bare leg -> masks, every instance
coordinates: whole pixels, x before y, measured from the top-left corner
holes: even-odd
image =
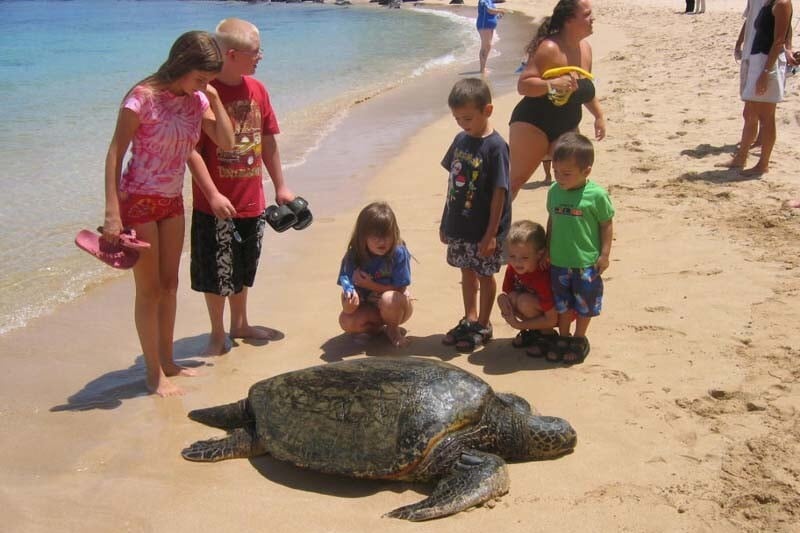
[[[211,324],[211,332],[209,338],[208,344],[204,353],[207,355],[221,355],[227,352],[230,348],[227,335],[224,328],[224,313],[226,297],[211,293],[204,293],[206,303]]]
[[[760,130],[754,142],[752,143],[751,148],[755,148],[760,147],[762,143],[761,139],[761,135]]]
[[[523,122],[515,122],[510,124],[509,144],[510,148],[510,179],[512,199],[516,196],[521,187],[528,181],[548,152],[549,148],[549,142],[546,135],[539,128]]]
[[[382,294],[378,306],[381,318],[386,325],[385,331],[387,336],[392,344],[397,347],[406,346],[409,342],[403,330],[400,325],[408,320],[413,312],[413,308],[411,300],[408,293],[403,293],[396,291],[387,291]]]
[[[551,166],[552,164],[551,159],[544,159],[543,162],[543,167],[545,174],[544,184],[552,184]]]
[[[497,303],[502,315],[504,318],[516,316],[515,310],[510,295],[505,293],[501,293],[497,298]]]
[[[480,288],[479,293],[479,313],[477,321],[483,326],[488,327],[490,324],[490,316],[494,304],[496,293],[496,282],[494,276],[477,276]]]
[[[730,161],[717,165],[718,166],[728,168],[743,168],[747,160],[749,149],[755,140],[759,132],[758,114],[756,110],[754,102],[745,101],[743,112],[744,123],[739,146],[735,155]]]
[[[523,292],[516,294],[516,298],[512,300],[514,304],[514,308],[518,316],[523,319],[529,319],[537,317],[543,314],[539,300],[536,296],[530,293]]]
[[[758,117],[758,133],[761,139],[761,153],[757,164],[746,172],[752,175],[760,175],[768,172],[770,157],[776,141],[776,127],[775,118],[776,104],[759,102],[754,104],[754,108]]]
[[[133,269],[135,285],[135,308],[134,313],[135,323],[146,366],[146,386],[148,391],[163,397],[183,394],[182,390],[169,381],[162,368],[159,353],[159,302],[161,295],[159,275],[159,260],[161,244],[156,222],[135,225],[137,235],[151,244],[150,250],[140,252],[140,257]]]
[[[159,222],[158,226],[160,247],[159,266],[159,272],[161,296],[159,302],[159,354],[162,368],[166,376],[193,376],[198,374],[195,370],[178,365],[174,362],[173,355],[174,328],[176,316],[177,302],[177,293],[180,259],[182,251],[185,231],[185,223],[184,216],[167,218]]]
[[[487,61],[492,47],[492,42],[494,30],[492,29],[482,29],[478,30],[481,42],[479,55],[480,67],[480,72],[485,74]]]
[[[462,280],[462,298],[464,305],[464,315],[468,321],[473,322],[479,319],[478,315],[477,296],[479,286],[477,274],[473,270],[461,268]]]
[[[558,327],[560,336],[570,336],[570,331],[573,313],[570,309],[565,313],[558,313]]]
[[[260,340],[272,340],[276,337],[271,330],[264,328],[252,326],[249,324],[247,316],[247,303],[248,287],[245,286],[239,293],[229,296],[231,315],[230,336],[233,338],[240,338]]]
[[[382,330],[384,323],[377,307],[369,303],[364,303],[351,313],[342,312],[339,317],[339,322],[341,327],[345,332],[356,334],[362,333],[377,334]]]
[[[585,337],[592,317],[587,317],[577,316],[576,320],[575,335],[577,337]]]

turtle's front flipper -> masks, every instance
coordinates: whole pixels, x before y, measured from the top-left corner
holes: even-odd
[[[198,441],[181,451],[183,458],[191,461],[206,462],[215,462],[235,458],[247,458],[262,455],[267,452],[259,442],[252,429],[248,428],[238,428],[231,432],[225,437],[214,439]]]
[[[505,461],[498,456],[480,451],[470,451],[463,453],[448,475],[441,479],[430,496],[418,503],[398,508],[386,514],[385,516],[416,521],[422,521],[446,516],[486,502],[507,493],[510,484]]]

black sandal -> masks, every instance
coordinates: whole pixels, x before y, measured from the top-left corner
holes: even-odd
[[[458,351],[463,352],[471,352],[477,347],[485,344],[493,337],[493,329],[490,323],[486,328],[477,322],[472,322],[469,327],[469,328],[461,338],[459,338],[455,346]]]
[[[590,347],[588,338],[584,337],[573,337],[569,340],[567,349],[562,354],[562,362],[566,365],[570,366],[583,363],[590,352]]]
[[[564,336],[559,335],[551,341],[551,343],[546,353],[546,357],[547,361],[555,363],[563,362],[563,357],[569,348],[572,337],[568,335]]]
[[[313,216],[308,206],[308,202],[303,198],[298,196],[293,200],[286,204],[296,218],[296,222],[291,226],[296,230],[301,230],[309,226],[313,220]]]
[[[264,215],[268,224],[277,232],[283,232],[287,230],[297,223],[297,217],[287,204],[281,205],[270,205],[265,211]]]
[[[552,333],[544,333],[540,330],[534,330],[535,336],[526,352],[527,356],[535,358],[544,358],[551,350],[557,339],[559,338],[557,333],[551,329]]]
[[[512,346],[516,348],[522,348],[530,346],[535,343],[538,338],[538,330],[520,330],[512,341]]]
[[[466,335],[470,328],[471,324],[465,317],[460,320],[456,326],[448,331],[442,339],[442,344],[449,346],[456,345],[463,336]]]

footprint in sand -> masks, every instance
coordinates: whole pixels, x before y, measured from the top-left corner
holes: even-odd
[[[660,312],[670,312],[672,309],[668,307],[664,306],[647,306],[643,309],[647,312],[651,312],[653,313]]]
[[[617,370],[611,369],[606,369],[601,372],[601,376],[604,378],[615,382],[615,384],[620,385],[626,382],[630,382],[632,380],[625,372]]]
[[[650,325],[632,325],[630,324],[625,326],[633,330],[638,333],[643,333],[662,332],[681,335],[686,337],[686,333],[678,330],[673,329],[660,326]]]
[[[701,417],[714,419],[726,415],[736,415],[749,412],[767,411],[767,405],[758,400],[753,398],[751,394],[740,391],[728,391],[720,389],[709,389],[708,396],[691,400],[684,398],[676,399],[675,402],[678,407],[688,410]]]

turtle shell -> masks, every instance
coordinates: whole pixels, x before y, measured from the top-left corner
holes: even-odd
[[[370,358],[327,364],[287,373],[253,384],[249,394],[250,408],[255,418],[257,434],[269,454],[276,458],[318,471],[363,478],[402,478],[420,461],[436,442],[453,431],[479,423],[488,399],[494,395],[489,385],[479,378],[459,368],[442,362],[411,358]]]

